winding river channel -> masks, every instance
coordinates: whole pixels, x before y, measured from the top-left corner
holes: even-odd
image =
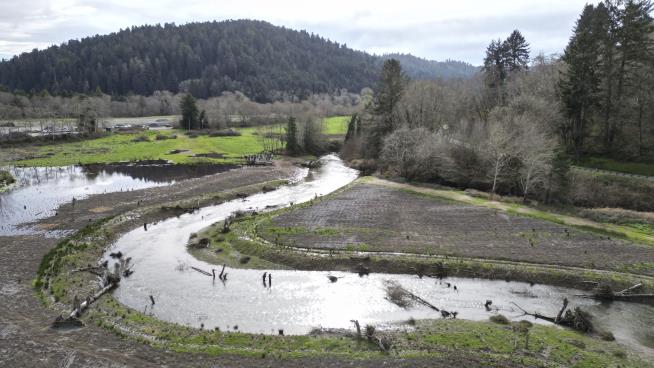
[[[528,310],[555,316],[564,297],[568,297],[571,307],[580,306],[592,314],[596,326],[612,331],[618,340],[654,357],[654,307],[624,302],[603,303],[574,296],[583,292],[572,289],[524,283],[477,279],[449,278],[441,281],[409,275],[375,273],[362,277],[352,273],[334,272],[334,276],[343,277],[333,284],[329,281],[327,272],[272,270],[272,286],[265,286],[262,281],[263,270],[229,269],[227,282],[215,280],[192,270],[190,266],[208,270],[218,267],[196,259],[187,253],[186,246],[190,234],[199,231],[239,210],[263,210],[301,203],[337,190],[356,179],[358,172],[343,165],[336,155],[322,157],[323,166],[314,170],[298,169],[296,182],[273,191],[223,203],[149,225],[147,230],[138,228],[123,235],[106,253],[120,251],[132,258],[135,274],[122,280],[114,295],[118,301],[134,309],[147,312],[163,320],[190,326],[256,333],[276,334],[280,328],[287,334],[305,334],[316,328],[353,328],[350,320],[357,319],[363,324],[374,324],[381,328],[396,328],[409,319],[441,318],[439,313],[418,305],[404,310],[385,299],[384,280],[393,280],[440,308],[459,312],[458,319],[486,320],[495,312],[516,320],[525,318],[512,302]],[[486,299],[492,299],[494,310],[488,311],[483,307]],[[149,295],[155,297],[156,305],[150,306]],[[457,286],[456,290],[445,283]]]
[[[136,190],[173,184],[177,181],[216,173],[232,168],[215,165],[173,165],[160,162],[154,163],[125,163],[65,166],[55,167],[9,167],[1,168],[9,171],[17,182],[8,190],[0,193],[0,236],[17,235],[44,232],[28,225],[35,221],[55,215],[57,208],[64,203],[70,203],[73,199],[78,200],[97,194]],[[52,236],[62,235],[56,233]]]

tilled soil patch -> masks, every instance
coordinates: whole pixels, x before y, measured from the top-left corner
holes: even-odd
[[[348,190],[304,208],[285,212],[273,218],[269,224],[263,225],[258,229],[259,235],[270,241],[297,247],[416,253],[515,261],[631,272],[654,276],[654,267],[646,266],[654,264],[654,247],[632,243],[538,219],[507,214],[488,208],[458,203],[371,184],[357,184]]]

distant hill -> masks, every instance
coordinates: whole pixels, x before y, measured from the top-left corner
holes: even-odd
[[[411,79],[434,79],[469,78],[479,71],[479,67],[477,67],[465,62],[452,60],[440,61],[429,60],[421,58],[408,54],[386,54],[380,58],[384,60],[393,58],[398,60],[407,74]]]
[[[215,96],[225,91],[239,90],[257,101],[271,101],[286,93],[298,96],[341,89],[357,92],[363,88],[374,85],[383,59],[392,55],[380,57],[357,51],[305,31],[297,31],[254,20],[220,21],[180,25],[170,24],[134,27],[114,33],[69,41],[61,45],[22,54],[0,64],[0,84],[13,90],[38,91],[45,89],[54,94],[101,91],[115,95],[136,94],[149,95],[157,90],[188,91],[199,97]],[[468,77],[474,68],[468,64],[454,61],[434,62],[407,55],[396,55],[412,78]]]

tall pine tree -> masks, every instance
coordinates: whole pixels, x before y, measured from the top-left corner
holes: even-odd
[[[597,41],[592,32],[594,9],[594,5],[586,5],[574,28],[573,35],[565,51],[562,59],[567,65],[567,69],[562,75],[560,82],[560,91],[566,114],[569,122],[563,129],[562,136],[570,151],[574,154],[575,158],[579,159],[584,149],[584,142],[587,132],[587,127],[595,106],[599,81],[597,73],[598,67],[598,52]]]
[[[374,121],[371,127],[369,146],[371,157],[377,157],[381,151],[383,138],[394,130],[394,115],[396,107],[402,96],[406,86],[408,79],[403,72],[399,61],[395,59],[389,59],[384,62],[375,93],[373,113],[374,117]]]
[[[287,124],[286,135],[286,149],[287,153],[292,155],[300,153],[300,147],[298,143],[297,134],[297,126],[296,121],[294,117],[290,117]]]
[[[199,114],[198,109],[195,98],[190,94],[186,94],[182,99],[180,103],[180,108],[182,112],[182,117],[180,123],[181,127],[189,130],[196,129],[200,129],[199,118]]]

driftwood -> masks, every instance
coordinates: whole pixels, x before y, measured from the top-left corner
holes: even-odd
[[[212,273],[208,272],[198,268],[191,266],[190,268],[194,270],[207,276],[212,276]]]
[[[568,299],[564,297],[562,307],[559,311],[556,317],[553,317],[533,312],[528,312],[516,303],[511,303],[523,312],[523,315],[528,315],[538,319],[545,320],[558,325],[567,327],[579,331],[588,333],[593,331],[593,326],[589,315],[578,307],[573,310],[568,309]]]
[[[79,272],[84,271],[88,271],[100,276],[102,281],[100,289],[92,295],[87,297],[84,301],[80,301],[77,296],[73,297],[72,310],[66,317],[60,316],[53,322],[53,327],[57,328],[71,326],[81,326],[82,322],[78,319],[85,310],[93,303],[103,295],[118,286],[122,274],[126,277],[133,273],[129,264],[132,258],[124,258],[121,251],[116,253],[112,253],[111,257],[119,260],[114,265],[114,271],[110,272],[107,268],[108,264],[107,260],[98,267],[90,267],[74,270]]]
[[[641,303],[654,304],[654,294],[650,293],[637,293],[633,292],[643,287],[642,283],[636,284],[628,288],[618,291],[613,291],[609,285],[592,282],[585,282],[588,283],[592,283],[596,285],[591,295],[580,295],[581,297],[607,301],[624,301]]]
[[[441,312],[441,310],[437,307],[415,294],[409,291],[403,287],[398,283],[394,281],[386,280],[385,285],[387,295],[386,299],[395,304],[403,308],[406,308],[416,302],[423,305],[428,307],[433,310]]]
[[[78,306],[70,312],[67,319],[78,318],[82,313],[85,310],[94,302],[98,299],[103,295],[108,292],[114,288],[119,284],[115,283],[110,283],[82,302],[78,304]]]
[[[100,266],[87,266],[89,267],[78,268],[70,271],[71,273],[78,272],[88,272],[94,274],[94,275],[102,277],[102,276],[104,272],[104,267]]]
[[[350,320],[350,322],[354,323],[355,326],[357,331],[357,336],[358,340],[360,340],[362,339],[361,330],[360,324],[358,320]]]

